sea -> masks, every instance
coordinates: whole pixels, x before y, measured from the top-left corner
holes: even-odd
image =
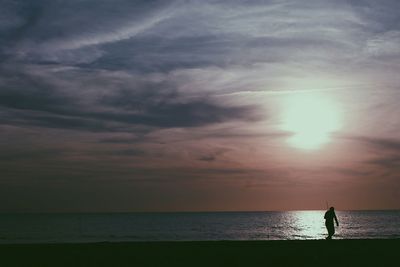
[[[151,241],[194,241],[217,240],[299,240],[324,239],[327,234],[324,223],[324,210],[316,210],[314,211],[297,211],[239,212],[190,212],[168,213],[109,213],[45,214],[0,214],[0,243],[6,244],[17,243],[53,243],[110,242]],[[334,239],[385,239],[400,238],[400,211],[336,211],[339,222]]]

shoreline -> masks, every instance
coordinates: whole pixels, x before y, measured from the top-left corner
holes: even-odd
[[[279,240],[257,241],[190,241],[122,242],[78,243],[26,244],[0,244],[0,262],[2,266],[256,266],[272,264],[276,266],[292,266],[296,265],[307,266],[372,266],[395,266],[398,261],[398,249],[400,245],[400,239],[336,239],[331,240]]]

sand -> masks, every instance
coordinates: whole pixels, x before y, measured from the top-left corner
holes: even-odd
[[[137,242],[113,243],[63,244],[28,244],[0,245],[0,266],[84,266],[218,266],[400,266],[400,239],[371,240],[341,240],[273,241],[207,241],[185,242]]]

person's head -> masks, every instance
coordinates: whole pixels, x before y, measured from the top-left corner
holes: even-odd
[[[330,209],[330,211],[334,211],[334,207],[330,207],[329,211]]]

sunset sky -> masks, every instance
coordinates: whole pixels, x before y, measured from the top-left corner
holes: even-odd
[[[359,209],[400,209],[400,1],[220,1],[42,0],[32,1],[0,0],[0,212],[72,212],[289,210],[326,209],[327,202],[338,210]]]

